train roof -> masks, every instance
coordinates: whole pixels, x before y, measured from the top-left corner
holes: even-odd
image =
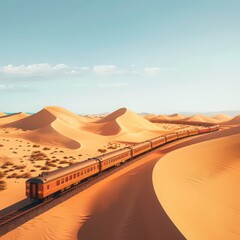
[[[100,159],[98,160],[103,161],[112,157],[119,154],[124,153],[128,151],[130,151],[130,147],[125,147],[127,148],[123,148],[109,153],[107,153],[93,158]]]
[[[78,163],[76,163],[67,167],[62,168],[49,172],[44,172],[39,175],[39,176],[28,179],[27,182],[42,183],[46,183],[55,179],[61,178],[62,177],[66,175],[79,170],[86,167],[90,166],[95,163],[100,162],[96,159],[89,159]]]
[[[145,141],[140,143],[135,144],[135,145],[129,147],[133,149],[138,148],[142,146],[147,145],[150,143],[150,140]]]

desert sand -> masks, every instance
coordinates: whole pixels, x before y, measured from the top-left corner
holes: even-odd
[[[133,239],[237,239],[238,229],[238,209],[239,196],[237,189],[238,177],[237,173],[238,167],[236,159],[239,159],[239,129],[240,123],[236,117],[222,124],[223,130],[215,133],[183,139],[164,146],[152,153],[91,187],[45,213],[35,218],[3,236],[2,239],[104,239],[108,240]],[[81,117],[64,109],[57,107],[46,107],[37,113],[9,123],[0,128],[1,143],[0,152],[0,165],[10,161],[13,165],[7,165],[7,174],[4,178],[7,182],[7,189],[0,192],[0,209],[4,209],[13,203],[24,200],[24,178],[7,178],[12,172],[19,174],[29,172],[33,175],[37,175],[46,166],[51,170],[100,154],[99,148],[109,151],[165,133],[189,128],[185,125],[169,124],[153,124],[128,109],[122,108],[109,115],[99,118]],[[33,153],[37,151],[43,153],[39,160]],[[23,169],[19,168],[14,165],[25,165]],[[175,114],[171,117],[183,118]]]
[[[240,179],[239,175],[240,167],[240,126],[214,133],[208,136],[204,136],[204,142],[194,140],[196,144],[172,152],[158,162],[154,169],[153,178],[154,188],[161,204],[168,215],[177,227],[187,239],[210,239],[240,239],[240,211],[239,213],[240,205],[239,201],[240,197],[239,185]]]
[[[24,198],[24,186],[25,178],[37,175],[43,171],[49,171],[72,164],[103,153],[108,152],[124,147],[128,145],[148,139],[179,128],[178,125],[171,125],[157,126],[141,117],[137,114],[125,108],[120,109],[104,117],[98,118],[83,117],[69,111],[60,107],[49,106],[32,115],[28,115],[20,113],[9,115],[0,119],[0,170],[4,175],[3,180],[7,182],[7,189],[0,192],[0,210]]]

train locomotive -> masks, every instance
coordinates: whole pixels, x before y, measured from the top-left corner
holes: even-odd
[[[91,158],[64,168],[59,169],[49,172],[44,172],[40,174],[36,177],[31,178],[26,181],[26,196],[34,201],[39,200],[43,200],[47,198],[58,194],[82,182],[87,179],[96,175],[108,169],[118,165],[122,164],[126,161],[130,160],[135,157],[140,155],[174,140],[180,139],[185,137],[217,131],[220,127],[218,125],[215,125],[206,127],[196,128],[189,130],[185,130],[178,132],[174,132],[164,135],[124,148],[105,154]]]

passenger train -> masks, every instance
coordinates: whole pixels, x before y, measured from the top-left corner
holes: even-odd
[[[174,132],[164,135],[124,148],[105,154],[91,158],[64,168],[58,169],[51,172],[42,172],[39,176],[31,178],[26,181],[26,196],[34,201],[39,200],[43,200],[46,198],[51,197],[72,187],[91,177],[96,175],[110,168],[121,164],[133,158],[167,143],[175,140],[190,136],[217,131],[220,127],[217,125],[213,125],[209,127],[194,128],[190,130],[186,130],[179,132]]]

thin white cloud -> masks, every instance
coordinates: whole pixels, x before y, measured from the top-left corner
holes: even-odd
[[[27,86],[25,85],[18,86],[16,85],[7,85],[1,84],[0,87],[0,91],[4,91],[7,90],[5,91],[10,90],[19,90],[27,88]]]
[[[114,83],[103,83],[98,85],[98,86],[103,87],[124,87],[128,86],[128,84],[124,82],[116,82]]]
[[[10,65],[0,67],[0,73],[4,74],[6,76],[13,76],[11,75],[18,76],[42,76],[40,77],[49,76],[59,75],[66,74],[64,75],[73,74],[80,74],[89,70],[89,67],[73,67],[65,64],[61,64],[51,65],[47,63],[39,63],[41,64],[23,65],[19,65],[15,66],[10,64]]]
[[[147,75],[152,75],[152,76],[160,74],[160,72],[163,70],[161,68],[157,67],[146,67],[145,66],[144,71]]]
[[[93,71],[98,75],[108,75],[117,74],[121,74],[125,72],[124,70],[120,69],[115,65],[97,65],[93,67]]]

